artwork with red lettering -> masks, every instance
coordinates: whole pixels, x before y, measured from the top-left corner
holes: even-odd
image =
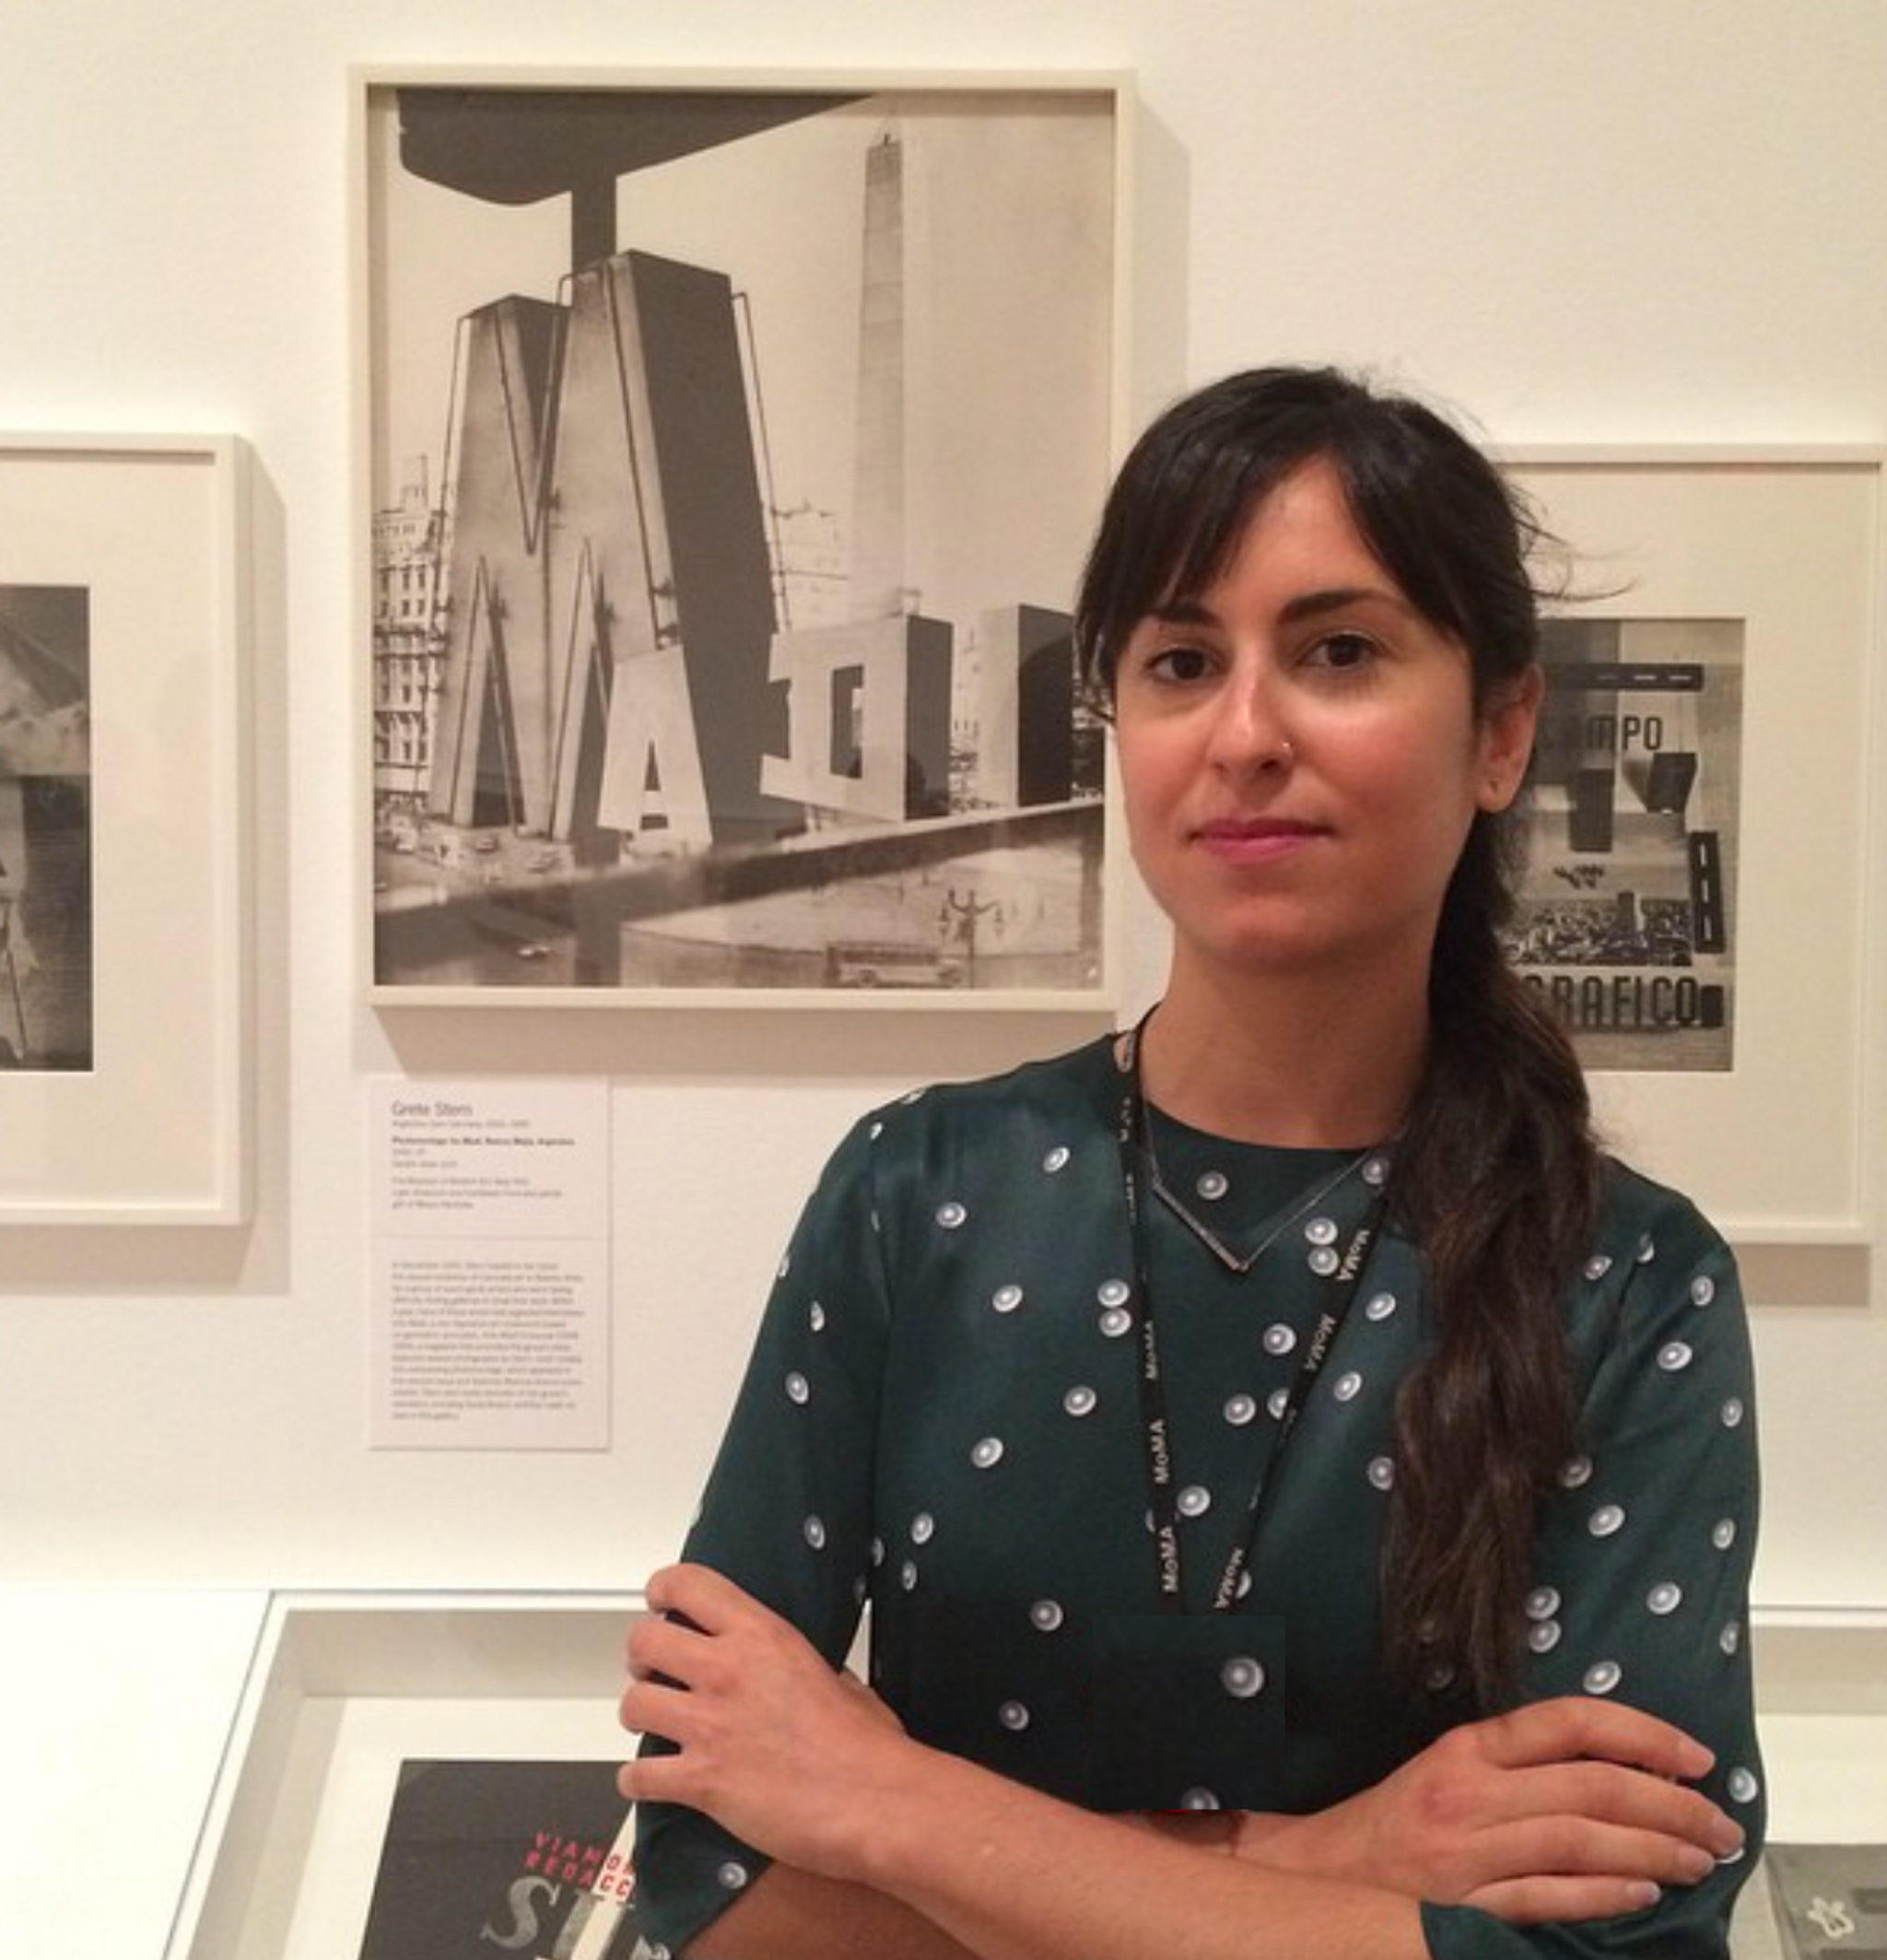
[[[411,1759],[401,1763],[360,1952],[362,1960],[493,1960],[493,1954],[565,1960],[645,1960],[649,1950],[636,1931],[627,1809],[615,1790],[614,1762]]]

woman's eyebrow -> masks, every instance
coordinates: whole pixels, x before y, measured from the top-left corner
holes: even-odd
[[[1284,622],[1294,623],[1366,603],[1379,604],[1405,613],[1412,609],[1408,601],[1391,588],[1358,585],[1318,590],[1292,597],[1280,608],[1279,618]]]
[[[1155,603],[1145,616],[1165,624],[1184,625],[1213,625],[1218,623],[1218,616],[1200,600],[1176,596]]]
[[[1406,614],[1413,609],[1409,602],[1394,588],[1372,585],[1347,585],[1316,590],[1293,596],[1280,607],[1278,616],[1283,623],[1297,623],[1363,604],[1377,604]],[[1162,623],[1178,625],[1218,625],[1219,615],[1199,599],[1176,596],[1158,602],[1146,616]]]

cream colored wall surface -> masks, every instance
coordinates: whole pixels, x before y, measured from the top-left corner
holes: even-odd
[[[1139,96],[1131,418],[1181,386],[1253,359],[1314,358],[1365,364],[1455,403],[1502,441],[1887,442],[1887,11],[1874,0],[958,0],[945,8],[897,0],[695,0],[686,7],[569,0],[390,7],[381,1],[13,0],[0,16],[0,428],[235,431],[258,462],[257,1213],[249,1229],[217,1234],[10,1228],[0,1234],[0,1578],[40,1582],[624,1588],[670,1554],[686,1517],[786,1229],[824,1152],[865,1103],[935,1074],[967,1074],[1081,1037],[1095,1024],[1068,1016],[375,1013],[357,995],[354,937],[363,900],[354,796],[357,744],[347,136],[350,65],[596,65],[613,68],[1131,71]],[[371,1453],[366,1449],[366,1084],[380,1074],[462,1074],[606,1075],[616,1107],[615,1445],[603,1454]],[[1752,1257],[1768,1468],[1765,1601],[1887,1603],[1887,1330],[1878,1245],[1838,1250],[1762,1248]],[[1157,983],[1160,933],[1136,912],[1129,994]],[[1858,812],[1820,809],[1802,785],[1802,845]],[[1887,909],[1887,874],[1876,861],[1869,903]]]

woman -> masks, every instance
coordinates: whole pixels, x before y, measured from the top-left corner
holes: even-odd
[[[1757,1502],[1747,1335],[1729,1252],[1691,1205],[1600,1154],[1573,1054],[1501,956],[1519,793],[1542,693],[1528,529],[1498,472],[1431,411],[1323,370],[1236,375],[1168,410],[1136,444],[1108,500],[1076,608],[1077,649],[1110,714],[1134,859],[1174,930],[1166,991],[1140,1029],[990,1083],[937,1087],[871,1117],[838,1149],[791,1248],[686,1564],[658,1576],[631,1643],[624,1722],[653,1739],[622,1784],[644,1806],[639,1870],[650,1935],[705,1960],[854,1952],[906,1960],[1130,1955],[1722,1954],[1729,1904],[1760,1839],[1763,1803],[1743,1627]],[[876,1698],[834,1671],[870,1598]]]

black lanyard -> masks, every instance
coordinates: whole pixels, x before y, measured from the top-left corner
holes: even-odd
[[[1127,1035],[1121,1068],[1126,1078],[1118,1131],[1121,1181],[1134,1257],[1134,1319],[1140,1347],[1139,1393],[1158,1589],[1163,1611],[1186,1612],[1178,1529],[1179,1512],[1172,1469],[1170,1433],[1150,1280],[1147,1240],[1141,1194],[1143,1174],[1149,1162],[1148,1111],[1142,1083],[1139,1055],[1145,1019]],[[1228,1611],[1248,1567],[1277,1469],[1355,1296],[1388,1204],[1386,1178],[1342,1250],[1320,1276],[1326,1297],[1277,1421],[1275,1440],[1255,1474],[1246,1508],[1244,1529],[1236,1540],[1213,1596],[1210,1612]]]

